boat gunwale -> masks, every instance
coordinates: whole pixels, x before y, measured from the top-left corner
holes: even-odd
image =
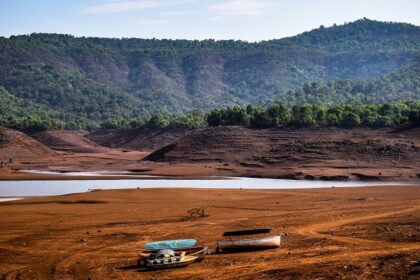
[[[236,231],[232,231],[224,232],[222,236],[226,237],[239,236],[243,236],[261,234],[267,234],[271,232],[272,230],[271,226],[266,228],[259,228],[242,230]]]
[[[218,240],[217,243],[222,242],[234,242],[251,241],[267,239],[280,238],[281,241],[281,235],[279,234],[275,234],[277,235],[270,236],[266,236],[253,238],[239,239],[232,239]]]
[[[194,251],[194,253],[195,253],[207,250],[209,248],[206,246],[193,246],[195,247],[181,248],[169,248],[172,250],[176,252],[178,251],[182,252],[184,251],[189,252]],[[155,250],[143,250],[138,253],[151,254],[155,253],[160,250],[157,249],[153,249]]]
[[[197,261],[198,260],[198,256],[194,256],[188,255],[190,256],[184,256],[180,261],[168,263],[155,263],[157,264],[152,263],[146,264],[145,267],[146,268],[150,270],[168,269],[172,268],[183,267],[187,266]],[[153,258],[156,259],[161,259],[159,258]]]

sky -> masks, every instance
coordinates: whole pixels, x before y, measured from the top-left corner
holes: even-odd
[[[8,36],[35,33],[61,33],[79,36],[125,38],[129,37],[144,38],[191,39],[230,39],[252,41],[257,41],[281,38],[295,35],[316,28],[321,25],[328,26],[350,22],[365,17],[373,20],[407,22],[420,26],[420,0],[0,0],[0,36]]]

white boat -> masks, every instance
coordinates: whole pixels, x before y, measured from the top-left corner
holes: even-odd
[[[281,238],[280,234],[272,236],[267,236],[265,235],[271,232],[271,228],[264,228],[260,229],[254,229],[238,231],[226,232],[222,235],[227,238],[221,241],[217,241],[217,252],[236,251],[243,251],[262,250],[267,249],[278,248],[281,242]],[[253,235],[260,235],[256,237]]]

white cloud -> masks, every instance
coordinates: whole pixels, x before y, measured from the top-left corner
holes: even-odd
[[[211,19],[220,19],[227,16],[231,16],[250,15],[254,16],[259,15],[263,15],[269,10],[270,3],[265,1],[251,0],[233,0],[217,4],[211,5],[208,8],[212,15]]]
[[[96,14],[111,13],[117,13],[133,11],[146,9],[153,8],[160,6],[159,2],[151,1],[112,1],[112,2],[100,5],[89,7],[83,10],[82,13]]]
[[[169,10],[171,11],[166,11],[158,13],[158,16],[167,17],[173,17],[189,15],[194,14],[194,12],[192,11],[179,11]]]
[[[192,4],[197,2],[197,0],[171,0],[169,4],[174,5],[181,5]]]

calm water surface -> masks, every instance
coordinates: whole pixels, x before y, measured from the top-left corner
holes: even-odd
[[[206,179],[149,179],[142,177],[146,179],[128,179],[106,180],[45,180],[23,181],[0,181],[0,197],[42,196],[53,195],[59,195],[84,192],[95,189],[114,189],[137,188],[205,188],[216,189],[220,188],[233,189],[294,189],[317,188],[342,187],[381,186],[392,185],[407,185],[420,186],[420,183],[406,182],[359,182],[337,181],[290,180],[286,179],[248,178],[247,177],[235,178],[225,178],[205,180]],[[89,172],[89,175],[98,175],[98,173]],[[71,175],[81,175],[75,172]],[[105,175],[102,171],[100,175]]]

